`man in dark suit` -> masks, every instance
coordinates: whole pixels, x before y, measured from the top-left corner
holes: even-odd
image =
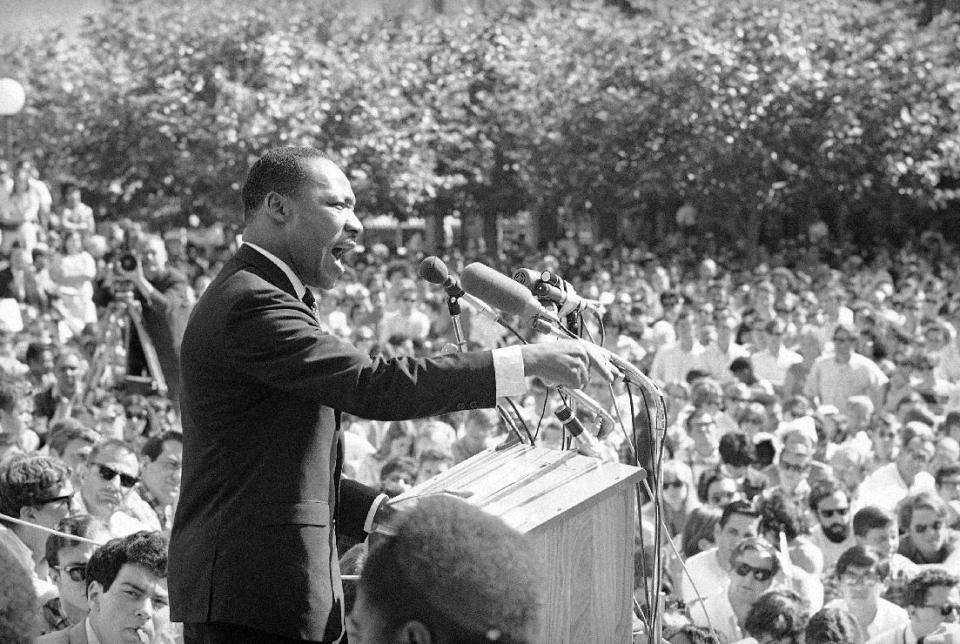
[[[182,490],[172,532],[170,583],[173,619],[184,622],[186,642],[234,642],[337,641],[343,633],[342,593],[334,532],[362,540],[377,520],[383,499],[374,490],[340,477],[343,458],[340,412],[381,420],[416,418],[449,411],[494,406],[497,397],[525,392],[525,375],[577,388],[585,383],[591,366],[612,380],[613,370],[599,352],[580,343],[561,342],[425,358],[372,359],[321,328],[315,316],[310,288],[331,289],[344,272],[342,257],[356,245],[362,226],[354,213],[355,198],[346,175],[318,151],[301,147],[271,150],[253,165],[243,188],[245,223],[244,243],[205,291],[188,324],[182,347],[182,409],[184,437]]]

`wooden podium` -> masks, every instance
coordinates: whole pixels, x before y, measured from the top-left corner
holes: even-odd
[[[637,509],[634,487],[644,474],[640,468],[605,462],[573,452],[517,444],[500,451],[488,450],[415,487],[394,500],[399,503],[402,499],[447,491],[469,495],[466,500],[527,535],[539,558],[544,581],[543,594],[544,604],[543,629],[537,641],[547,643],[631,643],[632,619],[634,533]]]

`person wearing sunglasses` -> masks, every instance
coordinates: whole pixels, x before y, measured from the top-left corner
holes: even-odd
[[[923,492],[908,497],[901,503],[898,512],[899,524],[905,528],[905,536],[900,540],[899,553],[919,565],[930,564],[941,564],[952,572],[960,570],[960,550],[957,546],[958,542],[958,535],[949,529],[947,521],[948,515],[946,507],[942,500],[933,493]]]
[[[823,558],[824,570],[830,570],[835,566],[839,557],[848,549],[856,544],[852,531],[852,513],[850,507],[850,501],[847,491],[835,481],[827,480],[814,485],[809,496],[809,507],[817,523],[811,530],[810,541],[822,552]]]
[[[929,464],[935,454],[935,447],[932,429],[923,423],[916,421],[910,421],[902,428],[900,449],[894,462],[880,468],[866,477],[860,487],[860,493],[857,503],[858,507],[877,506],[889,511],[894,511],[898,503],[910,494],[914,494],[923,491],[935,492],[935,482],[928,470]]]
[[[759,533],[760,515],[749,502],[738,500],[729,503],[724,507],[719,522],[714,527],[713,540],[717,545],[688,558],[686,565],[688,574],[680,577],[680,596],[686,602],[696,601],[699,597],[706,598],[722,591],[726,585],[729,578],[730,556],[735,547],[742,539],[756,537]]]
[[[878,635],[868,640],[867,644],[918,644],[921,640],[925,642],[940,641],[958,641],[937,637],[946,631],[956,635],[957,624],[960,619],[960,591],[957,587],[960,578],[940,568],[931,568],[920,572],[907,583],[903,595],[903,602],[909,617],[908,622]]]
[[[751,537],[739,541],[732,549],[729,560],[729,582],[724,590],[712,594],[690,604],[689,609],[691,619],[696,625],[712,627],[728,642],[738,642],[746,637],[743,628],[747,615],[757,599],[773,585],[781,567],[777,551],[767,540],[761,537]]]
[[[57,586],[59,597],[50,600],[43,605],[43,614],[46,625],[46,632],[62,630],[82,622],[89,611],[87,600],[86,567],[87,563],[98,546],[94,544],[71,539],[65,536],[51,534],[46,540],[45,557],[50,569],[49,575],[52,582]],[[59,532],[103,543],[110,539],[104,524],[89,515],[78,515],[64,518],[55,526]]]
[[[121,509],[127,498],[139,480],[139,461],[132,447],[119,439],[107,439],[95,445],[92,449],[83,472],[83,477],[80,493],[86,512],[104,522],[113,537],[125,536],[149,527]]]
[[[881,597],[885,587],[887,567],[883,565],[879,554],[871,548],[857,545],[850,548],[843,553],[838,560],[833,575],[839,584],[841,596],[827,604],[827,608],[837,608],[851,612],[857,620],[861,636],[865,640],[907,623],[910,620],[906,610]]]

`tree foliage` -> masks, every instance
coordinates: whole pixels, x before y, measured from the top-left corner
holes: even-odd
[[[490,220],[528,208],[540,216],[543,231],[556,231],[557,216],[588,218],[606,237],[617,238],[621,221],[674,210],[684,202],[696,208],[701,225],[754,244],[763,229],[781,234],[821,216],[831,222],[884,220],[891,230],[922,210],[947,207],[956,201],[960,162],[960,29],[942,16],[923,28],[894,4],[838,0],[694,1],[669,14],[635,1],[629,16],[600,3],[445,16],[357,18],[332,5],[327,11],[293,0],[269,6],[215,1],[163,9],[146,2],[114,1],[109,11],[90,18],[76,41],[44,34],[27,40],[5,67],[27,85],[31,102],[16,123],[19,147],[43,152],[47,175],[76,177],[101,196],[114,214],[197,213],[210,220],[232,217],[237,208],[239,184],[251,159],[275,144],[315,145],[327,150],[348,168],[364,211],[399,215],[478,214]]]

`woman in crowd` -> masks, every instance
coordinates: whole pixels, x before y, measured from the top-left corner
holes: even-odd
[[[689,466],[679,461],[671,460],[664,462],[662,471],[663,501],[662,505],[663,511],[662,516],[670,536],[676,538],[682,533],[693,509],[700,505],[697,496]],[[652,504],[647,503],[641,511],[641,519],[650,520],[653,516]]]
[[[93,300],[93,281],[97,273],[96,261],[84,248],[81,231],[69,231],[63,241],[62,253],[54,257],[50,272],[53,282],[57,285],[61,307],[59,307],[64,323],[69,329],[71,335],[79,335],[86,325],[97,322],[97,312]]]

